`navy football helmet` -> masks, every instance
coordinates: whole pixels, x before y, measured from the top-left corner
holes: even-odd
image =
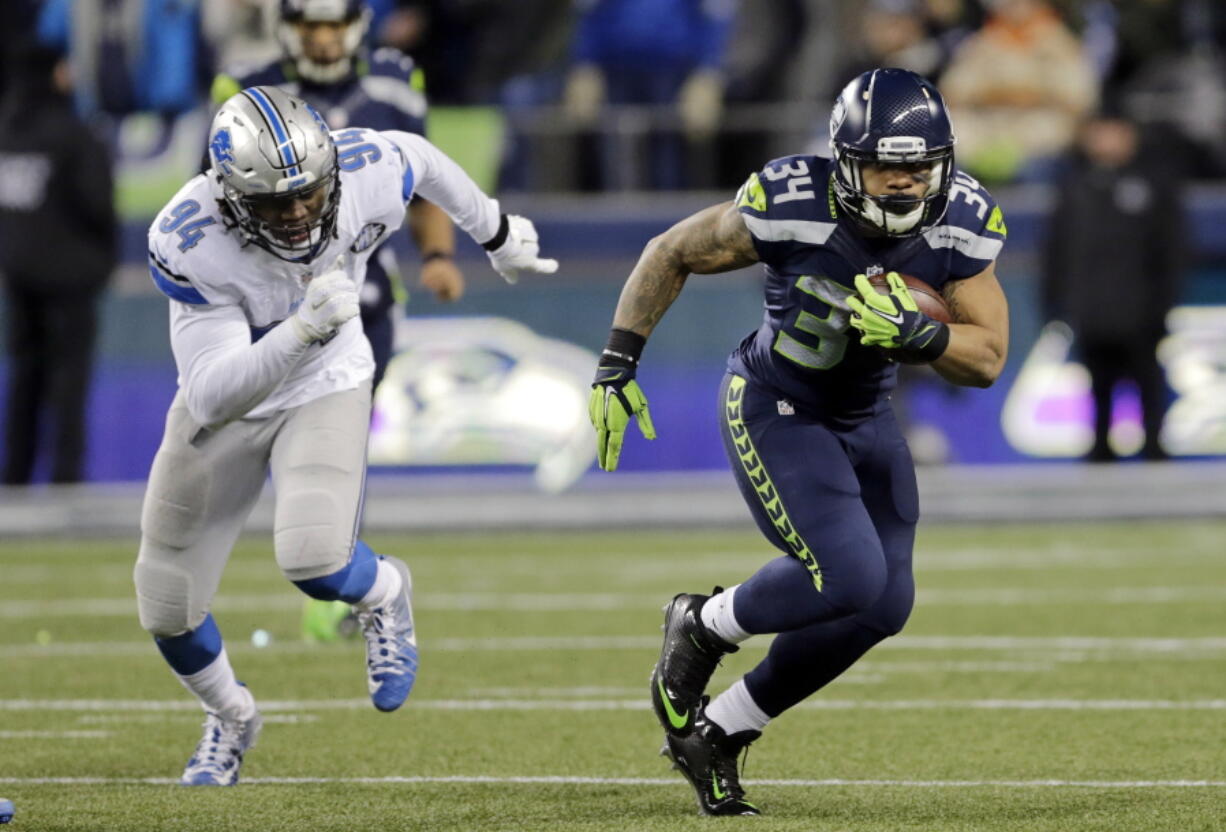
[[[939,91],[929,82],[912,71],[891,68],[866,71],[848,84],[843,90],[832,111],[830,127],[831,147],[836,164],[833,187],[839,204],[850,216],[880,234],[903,237],[917,234],[937,223],[945,213],[954,172],[954,137],[948,112]],[[870,194],[865,186],[864,165],[913,165],[918,172],[925,171],[930,183],[924,196]]]
[[[278,37],[288,57],[292,60],[299,74],[308,81],[329,85],[343,79],[353,70],[355,57],[361,48],[369,26],[372,14],[371,10],[363,0],[280,0],[280,22],[278,26]],[[311,23],[330,23],[343,24],[342,54],[337,60],[324,63],[313,59],[306,54],[299,26]]]

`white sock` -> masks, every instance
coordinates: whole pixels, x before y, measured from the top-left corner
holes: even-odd
[[[245,720],[255,715],[256,709],[253,697],[248,690],[237,682],[224,647],[217,658],[202,670],[190,675],[175,674],[187,690],[197,697],[207,711],[215,712],[227,719]]]
[[[401,590],[403,582],[401,575],[391,564],[384,559],[379,559],[377,563],[376,579],[368,592],[355,606],[363,610],[375,609],[389,603]]]
[[[733,599],[739,584],[714,595],[705,602],[700,612],[701,621],[708,629],[726,642],[735,645],[748,639],[752,635],[740,627],[733,612]]]
[[[709,704],[705,710],[706,718],[718,725],[729,735],[747,730],[762,731],[771,718],[763,712],[750,695],[743,680],[738,681]]]

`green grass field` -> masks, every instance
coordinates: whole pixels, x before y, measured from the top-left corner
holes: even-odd
[[[235,552],[214,608],[236,669],[261,702],[268,721],[235,789],[183,789],[173,785],[197,739],[201,713],[175,681],[136,622],[130,575],[134,546],[123,542],[2,542],[0,552],[0,793],[17,804],[12,830],[693,830],[744,824],[770,830],[1076,830],[1218,830],[1226,827],[1226,522],[923,528],[917,548],[918,604],[905,634],[882,645],[828,689],[772,724],[747,757],[748,795],[767,813],[760,819],[701,819],[688,787],[657,754],[662,735],[648,707],[646,680],[658,649],[660,607],[673,593],[743,580],[769,553],[754,532],[462,536],[370,539],[376,549],[404,555],[414,569],[423,670],[409,704],[391,716],[375,712],[367,701],[360,644],[306,645],[299,638],[300,595],[278,574],[267,539],[246,539]],[[728,660],[712,684],[719,691],[763,656],[761,638]],[[267,648],[254,648],[250,635],[261,627],[273,635]]]

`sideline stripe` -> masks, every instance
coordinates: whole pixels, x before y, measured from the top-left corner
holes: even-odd
[[[800,703],[793,710],[930,710],[1105,711],[1213,711],[1226,710],[1226,699],[1199,700],[1081,699],[985,699],[967,700],[949,699],[882,700],[818,699]],[[642,698],[610,699],[458,699],[414,700],[412,710],[485,711],[590,711],[649,710],[650,704],[645,694]],[[0,711],[200,711],[198,703],[186,700],[140,700],[78,699],[66,700],[0,699]],[[372,708],[367,698],[355,699],[293,700],[269,700],[259,702],[262,712],[300,711],[365,710]]]
[[[1039,780],[893,780],[875,779],[861,780],[839,779],[747,779],[742,781],[746,785],[774,787],[892,787],[915,788],[1079,788],[1102,789],[1169,788],[1226,788],[1226,780],[1146,780],[1124,781],[1043,779]],[[612,778],[569,776],[453,776],[326,777],[258,777],[241,779],[243,785],[388,784],[571,785],[667,786],[676,787],[680,781],[675,778]],[[41,778],[0,777],[0,785],[175,785],[179,780],[171,778],[46,777]]]

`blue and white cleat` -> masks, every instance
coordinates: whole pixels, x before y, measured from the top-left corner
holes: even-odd
[[[14,805],[11,800],[0,798],[0,824],[6,824],[12,821],[15,811]]]
[[[248,720],[227,720],[212,712],[207,712],[203,735],[187,765],[180,780],[180,785],[193,786],[231,786],[237,784],[244,753],[255,745],[262,726],[262,718],[257,710]]]
[[[408,566],[398,558],[380,555],[380,559],[388,562],[401,574],[402,588],[394,600],[384,606],[359,613],[359,622],[367,644],[367,663],[368,685],[372,701],[378,710],[386,712],[394,711],[402,705],[409,695],[415,681],[418,667],[418,653],[411,604],[412,582]]]

